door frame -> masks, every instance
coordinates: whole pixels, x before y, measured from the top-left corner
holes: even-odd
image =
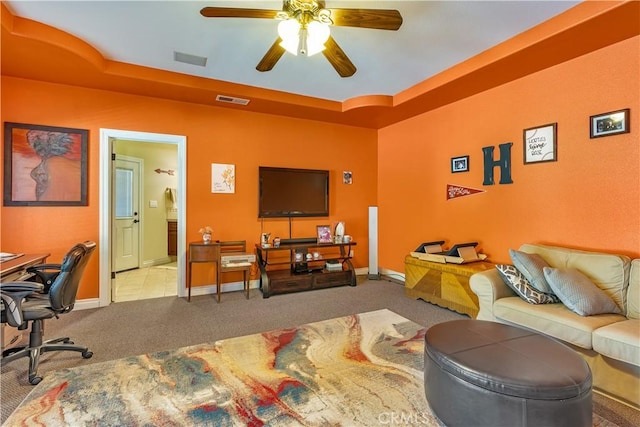
[[[102,128],[100,128],[100,177],[99,194],[100,198],[99,211],[99,306],[108,306],[111,302],[111,288],[115,281],[112,271],[112,229],[113,225],[111,220],[113,179],[113,164],[112,157],[114,140],[122,139],[153,143],[176,144],[178,149],[178,160],[177,175],[178,183],[177,190],[179,195],[178,200],[178,247],[177,266],[178,270],[177,291],[178,296],[186,297],[185,274],[186,248],[186,136],[182,135],[163,134]]]

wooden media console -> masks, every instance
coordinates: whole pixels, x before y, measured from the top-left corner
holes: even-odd
[[[321,243],[304,242],[300,243],[283,243],[276,247],[263,247],[256,243],[256,255],[261,274],[260,285],[264,299],[272,295],[345,285],[356,286],[356,278],[355,271],[351,262],[351,248],[357,244],[355,242],[343,243]],[[337,264],[338,268],[326,268],[327,262]]]

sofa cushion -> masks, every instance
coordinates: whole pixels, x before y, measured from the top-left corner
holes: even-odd
[[[617,314],[606,314],[584,317],[573,312],[561,303],[553,304],[533,305],[529,304],[518,297],[499,298],[494,304],[494,314],[498,321],[521,326],[553,337],[586,349],[592,349],[592,332],[601,327],[626,320],[624,316]]]
[[[540,256],[536,254],[531,254],[510,249],[509,252],[514,265],[526,278],[531,285],[540,292],[553,294],[553,292],[549,286],[543,273],[543,268],[550,265]]]
[[[561,301],[557,297],[540,292],[530,285],[529,281],[524,276],[514,265],[498,264],[496,268],[505,283],[524,300],[531,304],[539,304],[556,303]]]
[[[640,320],[636,319],[631,319],[602,327],[595,330],[593,336],[593,349],[599,353],[614,359],[620,360],[640,367],[640,339],[638,335],[640,330]]]
[[[580,315],[585,316],[607,313],[621,313],[620,309],[612,299],[603,291],[599,288],[586,276],[576,269],[570,268],[565,269],[546,267],[543,270],[548,283],[565,306]]]
[[[627,296],[627,317],[631,319],[640,319],[640,259],[634,259],[631,263],[629,284]]]
[[[560,268],[575,268],[584,274],[601,289],[611,297],[626,315],[627,290],[629,281],[630,259],[626,256],[587,251],[535,244],[524,244],[518,249],[523,252],[539,254],[551,267]]]

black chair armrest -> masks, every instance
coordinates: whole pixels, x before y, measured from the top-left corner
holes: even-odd
[[[31,282],[20,281],[18,282],[10,282],[0,283],[0,292],[5,293],[17,292],[28,291],[32,293],[40,291],[44,288],[43,284]]]
[[[61,264],[39,264],[37,265],[31,266],[26,269],[26,273],[30,273],[35,275],[35,281],[42,283],[44,286],[43,293],[48,293],[50,287],[60,272],[62,267]]]
[[[61,270],[62,267],[61,264],[36,264],[38,265],[29,266],[27,269],[28,272],[34,272],[37,270]]]
[[[34,293],[40,292],[44,289],[44,285],[38,283],[28,282],[10,282],[6,283],[0,283],[0,297],[4,305],[4,311],[6,316],[6,320],[8,324],[14,327],[20,327],[24,322],[22,315],[22,303],[25,298]]]

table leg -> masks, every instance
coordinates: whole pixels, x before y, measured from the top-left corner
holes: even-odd
[[[187,273],[188,292],[188,302],[190,302],[191,292],[191,271],[192,265],[190,261],[188,262]]]

